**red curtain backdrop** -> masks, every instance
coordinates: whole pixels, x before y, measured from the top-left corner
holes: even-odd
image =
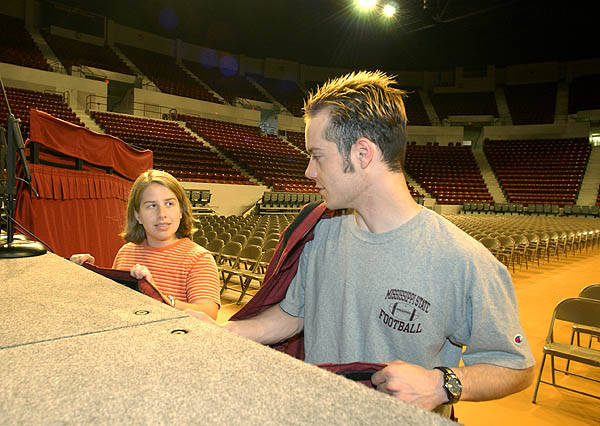
[[[94,255],[98,266],[111,267],[115,254],[124,242],[119,234],[123,230],[127,197],[133,180],[142,172],[152,167],[152,152],[148,150],[139,151],[132,148],[118,138],[93,132],[87,129],[62,121],[42,112],[31,110],[31,140],[59,153],[82,159],[91,164],[112,168],[127,179],[88,166],[81,170],[73,170],[42,164],[29,164],[33,184],[39,195],[39,199],[26,187],[22,185],[18,194],[16,220],[50,246],[57,255],[68,257],[75,253],[90,253]],[[51,154],[44,154],[40,157],[50,159]],[[64,163],[55,156],[52,161]]]

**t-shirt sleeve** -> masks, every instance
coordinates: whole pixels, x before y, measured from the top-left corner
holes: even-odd
[[[187,281],[187,300],[191,303],[201,300],[209,300],[221,305],[220,296],[219,273],[214,258],[209,252],[203,251],[196,254],[191,266]]]
[[[280,303],[280,308],[290,315],[297,317],[304,317],[305,284],[306,267],[308,263],[307,259],[308,255],[307,254],[313,242],[308,242],[304,247],[302,254],[300,256],[299,263],[296,274],[288,287],[285,298]]]
[[[121,270],[126,270],[129,269],[124,267],[124,254],[126,250],[126,245],[123,245],[119,250],[117,253],[113,262],[112,269]]]
[[[522,328],[512,280],[506,268],[494,260],[479,262],[472,266],[470,282],[462,304],[456,304],[462,307],[465,320],[452,340],[465,343],[466,348],[462,356],[465,365],[484,363],[515,369],[522,369],[527,368],[535,364],[528,341]]]

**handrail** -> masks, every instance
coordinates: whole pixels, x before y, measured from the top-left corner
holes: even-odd
[[[177,109],[173,107],[134,101],[133,104],[133,113],[141,111],[143,117],[158,119],[162,119],[175,120],[177,117]],[[86,97],[86,112],[95,111],[99,111],[101,106],[104,106],[108,112],[108,99],[119,99],[118,97],[112,96],[104,96],[93,94],[91,94]]]
[[[52,72],[54,72],[64,74],[68,74],[67,70],[59,60],[55,60],[57,61],[50,62],[49,65],[50,68]]]

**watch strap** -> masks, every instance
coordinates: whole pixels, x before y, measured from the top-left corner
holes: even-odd
[[[446,404],[450,405],[458,402],[462,393],[462,385],[458,377],[453,370],[447,367],[441,366],[433,367],[443,372],[444,376],[444,380],[443,387],[446,393],[448,398],[448,402]]]

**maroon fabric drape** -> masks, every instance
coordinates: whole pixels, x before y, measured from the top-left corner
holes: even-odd
[[[153,163],[153,156],[150,150],[137,150],[116,137],[95,132],[90,130],[56,118],[44,112],[32,109],[30,113],[30,141],[38,142],[49,149],[72,157],[81,159],[94,165],[105,167],[111,167],[119,174],[134,181],[143,172],[151,168]]]
[[[152,167],[152,152],[135,150],[119,139],[90,131],[55,118],[45,113],[31,110],[31,140],[57,152],[82,159],[91,164],[110,167],[130,180],[85,166],[89,170],[72,170],[44,164],[29,164],[33,186],[40,195],[36,198],[27,186],[21,184],[17,199],[16,220],[48,245],[60,256],[67,257],[75,253],[90,253],[94,255],[98,266],[111,267],[116,252],[124,242],[119,235],[124,226],[127,197],[134,178],[144,171]],[[41,158],[53,159],[51,154],[43,154]]]

